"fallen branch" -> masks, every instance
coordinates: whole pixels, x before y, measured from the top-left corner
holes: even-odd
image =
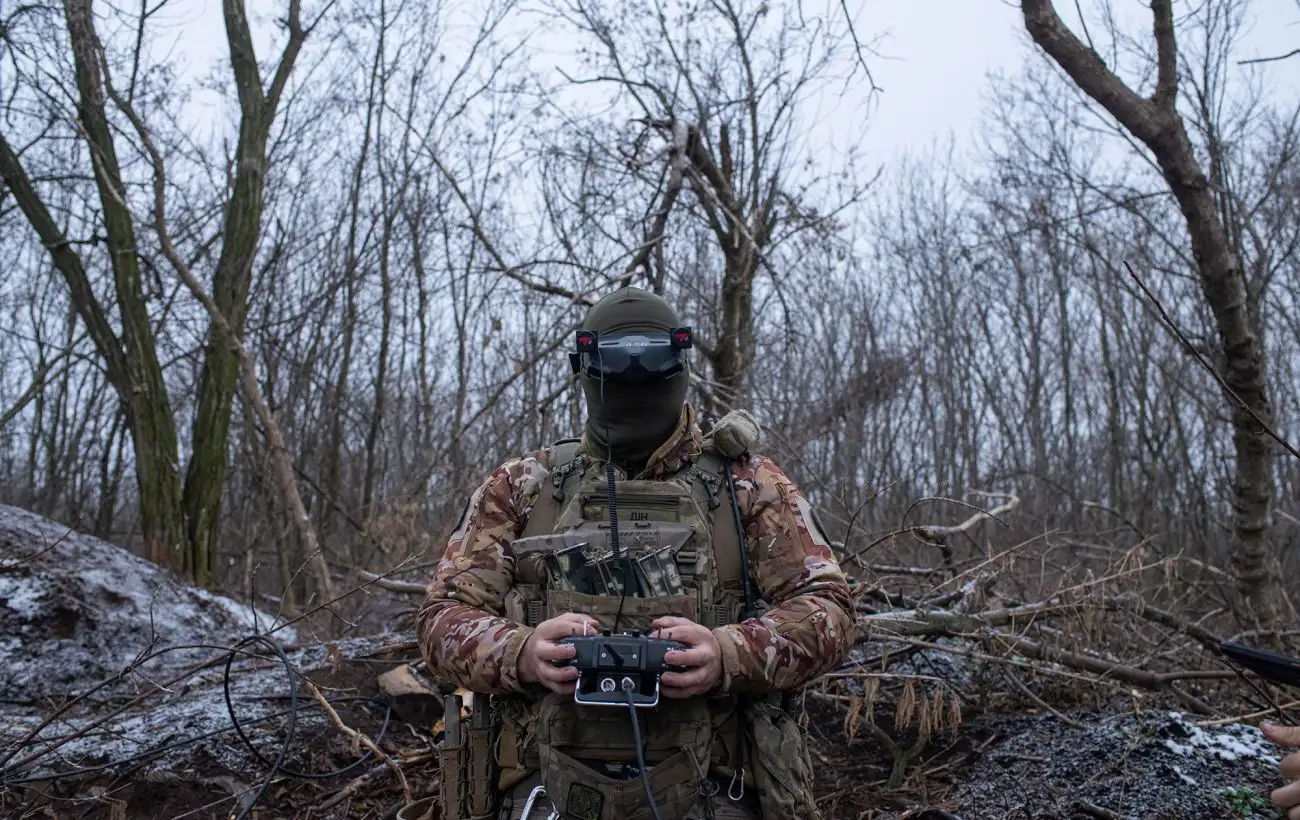
[[[374,581],[377,586],[393,591],[424,596],[427,590],[427,585],[384,578],[374,573],[364,570],[358,570],[358,575],[367,580]]]
[[[1105,678],[1112,678],[1153,690],[1164,689],[1174,682],[1184,680],[1219,680],[1236,678],[1236,674],[1228,670],[1197,670],[1160,673],[1150,672],[1110,661],[1085,653],[1054,648],[1038,642],[1001,633],[985,634],[982,639],[986,646],[993,645],[1003,642],[1003,648],[1026,656],[1092,673]]]
[[[381,763],[358,777],[334,794],[314,807],[316,811],[323,812],[354,796],[373,781],[378,775],[391,770],[387,763]],[[434,758],[437,752],[429,751],[402,758],[401,763],[407,766]]]
[[[395,774],[399,782],[405,799],[408,804],[413,801],[410,787],[400,767],[389,755],[382,750],[366,735],[351,728],[344,723],[332,706],[315,685],[309,679],[303,678],[302,681],[329,716],[337,728],[353,740],[354,747],[358,744],[365,746],[375,753]]]

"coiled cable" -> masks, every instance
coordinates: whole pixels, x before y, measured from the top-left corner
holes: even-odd
[[[39,765],[34,761],[0,771],[0,788],[35,782],[59,780],[102,771],[148,759],[228,732],[233,728],[243,743],[268,770],[253,798],[233,820],[245,820],[260,800],[276,777],[281,774],[298,779],[326,779],[346,773],[366,762],[375,754],[371,749],[347,766],[326,772],[308,772],[287,767],[284,762],[294,737],[299,715],[304,708],[321,708],[315,702],[300,707],[298,701],[297,672],[283,649],[266,635],[254,634],[242,639],[229,649],[222,676],[223,695],[231,725],[160,746],[143,752],[92,766],[78,768],[63,772],[35,775],[29,773]],[[231,668],[235,657],[243,647],[257,643],[269,647],[283,666],[288,677],[290,708],[246,721],[242,725],[254,725],[287,716],[286,735],[274,760],[269,760],[253,745],[236,715],[231,695]],[[326,699],[329,703],[360,702],[385,708],[384,722],[375,739],[376,744],[384,736],[391,722],[394,706],[384,698],[348,696]]]

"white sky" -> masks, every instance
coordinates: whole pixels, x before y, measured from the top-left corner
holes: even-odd
[[[905,150],[926,148],[953,135],[959,148],[967,146],[978,125],[988,73],[999,69],[1012,74],[1030,54],[1018,4],[1012,0],[848,0],[848,9],[855,15],[860,39],[871,42],[878,56],[869,61],[876,82],[885,92],[876,100],[865,134],[856,135],[874,162],[887,162]],[[175,0],[165,9],[158,48],[172,47],[183,54],[194,72],[201,75],[226,58],[220,0]],[[1300,46],[1300,3],[1295,0],[1253,0],[1250,13],[1256,21],[1247,37],[1246,52],[1253,56],[1278,55]],[[1300,98],[1300,58],[1262,67],[1279,97]],[[261,58],[270,61],[268,18],[283,8],[279,0],[249,0]],[[1136,26],[1149,27],[1149,13],[1141,0],[1116,0],[1116,9]],[[1056,0],[1059,13],[1072,23],[1076,20],[1074,2]],[[840,132],[832,138],[839,143],[846,135]],[[321,5],[308,0],[308,9]],[[1095,0],[1083,6],[1095,9]]]
[[[1018,3],[1007,0],[857,0],[861,20],[888,37],[876,46],[880,56],[871,65],[876,81],[886,92],[880,97],[868,136],[878,159],[889,160],[899,151],[954,135],[959,146],[967,145],[978,124],[988,74],[998,69],[1013,74],[1031,54]],[[1293,0],[1254,0],[1248,14],[1256,20],[1246,35],[1244,51],[1253,56],[1282,55],[1300,46],[1300,4]],[[1284,99],[1300,97],[1300,55],[1263,69]],[[1116,7],[1138,26],[1151,26],[1147,4],[1138,0],[1117,0]],[[1077,21],[1073,2],[1056,1],[1058,13],[1072,25]]]

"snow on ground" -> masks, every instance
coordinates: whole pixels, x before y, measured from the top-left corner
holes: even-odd
[[[1150,712],[1120,715],[1073,715],[1085,722],[1080,726],[1065,725],[1052,715],[1001,717],[1001,738],[961,779],[952,798],[966,813],[976,808],[994,814],[974,816],[1039,817],[1071,816],[1071,807],[1081,800],[1121,818],[1177,818],[1181,820],[1225,820],[1243,815],[1232,812],[1232,795],[1252,795],[1255,800],[1265,799],[1268,791],[1283,784],[1277,773],[1278,749],[1253,726],[1238,724],[1207,727],[1196,726],[1198,718],[1176,712]]]
[[[1162,739],[1163,746],[1180,756],[1191,757],[1204,754],[1229,762],[1244,761],[1261,761],[1274,766],[1280,762],[1275,744],[1270,741],[1256,728],[1238,724],[1232,724],[1206,729],[1196,726],[1182,713],[1170,712],[1169,730],[1178,739],[1167,737]]]
[[[197,673],[167,692],[156,691],[134,708],[112,717],[108,706],[86,707],[42,729],[34,741],[27,742],[7,773],[12,781],[151,753],[141,763],[141,772],[189,770],[199,765],[199,754],[210,763],[231,771],[255,771],[259,767],[233,731],[223,687],[224,667],[220,664]],[[281,730],[290,706],[290,684],[284,666],[276,659],[244,658],[233,663],[230,674],[230,700],[241,727],[268,760],[275,757],[284,736]],[[299,712],[292,751],[300,751],[305,739],[328,722],[305,687],[296,686]],[[0,728],[0,748],[42,726],[43,714],[9,714]],[[295,670],[303,672],[329,665],[331,649],[318,645],[286,653]],[[381,640],[366,638],[332,642],[344,658],[383,645]],[[254,646],[249,649],[265,656],[266,648]],[[212,737],[191,743],[204,734]]]
[[[0,700],[22,702],[79,693],[122,672],[145,652],[200,643],[214,648],[171,651],[151,659],[123,678],[125,683],[154,681],[215,655],[217,650],[255,631],[268,631],[275,617],[226,598],[186,585],[170,572],[111,543],[78,532],[27,511],[0,504]],[[275,631],[275,639],[288,646],[298,639],[291,626]]]

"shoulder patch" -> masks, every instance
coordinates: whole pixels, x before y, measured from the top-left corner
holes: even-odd
[[[831,550],[831,545],[812,506],[802,493],[795,494],[796,506],[806,528],[813,543]]]
[[[471,517],[471,511],[479,505],[488,483],[486,481],[477,487],[467,500],[461,512],[454,529],[448,541],[454,543],[463,540],[467,534]]]

